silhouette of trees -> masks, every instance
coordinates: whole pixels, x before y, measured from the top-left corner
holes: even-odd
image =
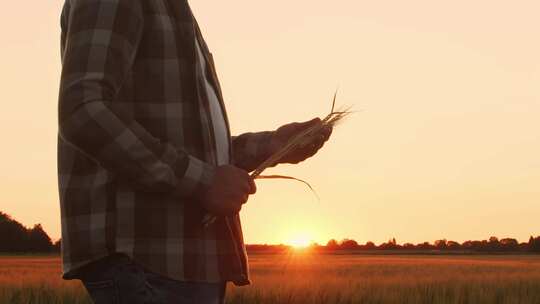
[[[447,249],[447,241],[446,239],[442,239],[440,240],[436,240],[434,244],[435,248],[439,250],[443,250]]]
[[[393,238],[387,242],[382,244],[378,246],[378,249],[385,250],[394,250],[399,248],[400,247],[397,243],[395,238]]]
[[[47,234],[42,228],[41,224],[36,224],[33,228],[27,231],[28,237],[28,251],[35,252],[44,252],[52,250],[52,243],[50,238]]]
[[[460,243],[444,239],[436,240],[433,244],[426,242],[416,244],[408,243],[401,245],[393,238],[379,245],[369,241],[362,245],[353,239],[346,238],[340,241],[333,239],[329,240],[325,246],[314,244],[310,246],[312,250],[322,252],[347,251],[389,251],[420,252],[455,252],[464,253],[485,252],[490,253],[507,252],[540,253],[540,236],[535,237],[531,236],[528,242],[520,243],[515,238],[498,238],[493,236],[486,240],[470,240]],[[31,228],[27,228],[7,214],[0,211],[0,252],[18,253],[27,252],[61,252],[61,239],[53,243],[40,224],[36,224]],[[265,245],[246,245],[247,251],[252,252],[277,253],[288,252],[291,248],[287,245]]]
[[[339,242],[334,239],[329,240],[326,245],[326,249],[327,248],[331,250],[347,250],[358,249],[360,246],[355,240],[346,238]]]
[[[49,252],[54,248],[50,238],[40,224],[35,225],[30,230],[15,220],[7,214],[0,212],[0,252],[11,252],[15,253],[26,252]]]
[[[402,248],[408,250],[412,250],[416,249],[416,246],[414,244],[410,243],[406,243],[404,244],[403,244]]]
[[[535,238],[531,236],[528,243],[519,243],[516,239],[510,238],[506,238],[500,239],[493,236],[486,240],[469,240],[462,243],[444,239],[439,239],[432,243],[426,242],[417,244],[407,243],[402,245],[398,244],[395,238],[376,246],[373,242],[368,242],[364,245],[359,245],[355,240],[349,239],[345,239],[339,242],[332,238],[325,246],[313,246],[313,250],[324,252],[330,252],[342,250],[372,251],[376,250],[385,251],[393,251],[416,252],[420,253],[427,252],[435,252],[473,253],[478,252],[478,253],[531,252],[540,253],[540,236]]]
[[[498,251],[502,251],[501,248],[499,240],[497,237],[491,236],[493,237],[490,237],[487,243],[487,251],[491,251],[494,252]]]
[[[52,251],[59,253],[61,252],[61,239],[58,239],[60,240],[55,241],[53,245],[52,246]]]
[[[528,247],[529,251],[534,252],[540,252],[540,236],[535,238],[532,235],[529,240]]]
[[[425,251],[431,250],[435,249],[435,246],[430,244],[429,242],[424,242],[417,245],[416,248],[417,249]]]
[[[329,249],[337,249],[339,248],[339,244],[338,243],[335,239],[332,239],[328,241],[326,247]]]
[[[461,245],[457,242],[453,241],[447,241],[446,245],[448,250],[459,250],[461,249]]]
[[[461,247],[466,250],[473,251],[479,250],[481,247],[482,242],[480,241],[469,241],[471,240],[464,242]]]
[[[5,252],[22,252],[26,250],[28,237],[27,233],[27,229],[22,225],[13,219],[8,215],[0,211],[0,251]]]
[[[376,245],[373,242],[369,241],[367,242],[366,243],[366,244],[362,246],[364,248],[362,249],[368,250],[372,250],[376,249]]]
[[[519,248],[519,244],[517,240],[512,238],[504,238],[500,240],[499,245],[500,243],[500,248],[504,251],[517,251]]]
[[[290,250],[290,247],[286,245],[281,244],[279,245],[257,244],[252,244],[254,245],[246,245],[246,250],[250,252],[265,253],[272,253],[270,254],[278,253],[282,253],[286,252]],[[58,248],[60,248],[60,241],[58,244]],[[57,246],[56,242],[54,246]]]
[[[358,244],[355,240],[349,239],[345,239],[341,241],[339,245],[341,249],[356,249],[360,246]]]

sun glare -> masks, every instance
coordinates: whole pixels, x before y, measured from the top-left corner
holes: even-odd
[[[297,236],[299,237],[295,237],[289,240],[287,243],[295,248],[305,248],[310,246],[312,242],[312,241],[309,237],[305,236]]]
[[[309,246],[310,245],[310,241],[306,239],[299,239],[295,240],[291,240],[290,243],[293,247],[298,248],[304,248]]]

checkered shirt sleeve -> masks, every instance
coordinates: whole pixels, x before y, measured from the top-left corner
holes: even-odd
[[[156,138],[113,102],[114,98],[135,58],[140,40],[143,26],[143,13],[139,0],[79,0],[72,2],[69,24],[62,56],[63,63],[59,103],[59,133],[61,137],[109,171],[130,182],[138,189],[149,192],[162,192],[181,197],[200,195],[208,187],[214,173],[214,167],[190,155],[186,152]]]

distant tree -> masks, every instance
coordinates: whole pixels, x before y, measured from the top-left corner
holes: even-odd
[[[376,245],[373,242],[369,241],[368,242],[367,241],[363,247],[363,248],[367,250],[371,250],[376,249]]]
[[[440,250],[444,250],[447,249],[447,241],[446,239],[443,239],[435,241],[434,245],[436,249]]]
[[[402,248],[407,250],[411,250],[416,249],[416,246],[414,244],[410,243],[406,243],[404,244],[403,244]]]
[[[367,242],[363,245],[359,246],[360,249],[368,250],[372,250],[377,249],[377,245],[374,244],[376,243],[371,242]]]
[[[51,250],[52,244],[49,237],[40,224],[35,225],[32,229],[28,229],[8,215],[0,211],[0,252],[47,252]]]
[[[32,252],[46,252],[51,251],[52,247],[52,243],[50,238],[47,234],[42,228],[41,224],[36,224],[33,228],[28,231],[28,250]]]
[[[461,245],[457,242],[453,241],[448,241],[446,244],[447,249],[450,250],[459,250],[461,249]]]
[[[500,242],[501,250],[506,251],[517,251],[519,248],[519,244],[517,240],[512,238],[504,238],[500,240]]]
[[[378,248],[382,250],[395,250],[400,248],[401,246],[398,245],[395,238],[391,238],[387,243],[380,244]]]
[[[57,239],[59,240],[55,241],[52,247],[52,251],[58,253],[62,252],[61,251],[61,239]]]
[[[493,236],[492,235],[489,239],[489,243],[499,243],[499,239],[497,237]]]
[[[529,251],[534,252],[540,252],[540,236],[535,238],[531,236],[529,240]]]
[[[478,251],[482,249],[482,242],[480,241],[475,240],[473,241],[467,241],[462,244],[462,249],[472,251]]]
[[[501,251],[501,246],[498,238],[494,236],[491,236],[487,242],[487,246],[486,250],[492,252]]]
[[[355,240],[351,239],[344,239],[340,242],[339,247],[341,249],[347,249],[349,250],[354,249],[358,249],[359,245],[358,244]]]
[[[481,241],[475,240],[476,241],[472,241],[473,249],[477,250],[478,251],[484,250],[483,249],[483,247],[485,243],[485,241]]]
[[[339,248],[339,244],[338,243],[335,239],[332,239],[328,241],[326,247],[328,248],[326,249],[334,250]]]
[[[424,242],[416,245],[417,249],[424,250],[431,250],[435,248],[435,247],[428,242]]]
[[[27,234],[27,229],[21,224],[13,219],[7,214],[0,212],[0,252],[22,252],[27,251],[28,247]]]
[[[469,240],[464,242],[461,245],[462,249],[467,250],[472,250],[472,241]]]
[[[525,242],[523,242],[519,244],[519,250],[523,252],[529,251],[529,244]]]
[[[291,250],[291,246],[281,244],[277,245],[259,244],[247,244],[246,247],[246,251],[249,253],[257,252],[272,253],[270,254],[277,253],[282,253],[287,252]],[[57,242],[59,242],[59,246],[61,244],[61,240]],[[55,245],[56,247],[56,242]]]

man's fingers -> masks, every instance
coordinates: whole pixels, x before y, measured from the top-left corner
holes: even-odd
[[[245,171],[242,172],[242,177],[245,181],[245,188],[242,190],[246,190],[243,192],[250,194],[255,194],[257,189],[256,185],[253,178]]]
[[[325,141],[327,141],[330,137],[332,133],[333,129],[332,127],[324,127],[317,136],[317,139]]]
[[[317,124],[319,124],[322,122],[320,118],[319,119],[318,117],[311,120],[305,122],[299,123],[297,123],[296,128],[301,130],[306,129]]]
[[[322,143],[326,142],[328,139],[329,138],[325,135],[322,134],[317,136],[314,142],[315,146],[317,146],[321,144]]]
[[[227,212],[223,215],[228,216],[229,216],[237,214],[241,211],[242,205],[240,204],[241,205],[236,205],[233,207],[227,210]]]
[[[291,163],[296,164],[302,161],[315,155],[324,145],[325,141],[323,140],[319,140],[317,141],[312,143],[298,150],[291,156],[290,161]]]
[[[322,142],[327,142],[330,137],[330,136],[332,133],[332,128],[330,127],[325,127],[325,128],[321,130],[319,134],[315,135],[312,140],[312,143],[316,145],[317,146]]]
[[[248,175],[248,178],[249,192],[247,193],[251,194],[255,194],[257,190],[257,188],[256,184],[254,180],[251,176]]]
[[[331,127],[326,127],[324,130],[325,141],[326,139],[327,141],[330,137],[333,131],[333,128]]]
[[[312,152],[316,152],[321,148],[322,148],[326,141],[325,142],[324,138],[317,138],[317,140],[308,145],[303,152],[305,153],[303,154],[311,154]]]
[[[306,121],[302,123],[301,124],[305,126],[310,126],[321,122],[321,119],[319,117],[315,117],[317,118],[314,118],[308,121]]]
[[[319,150],[320,148],[319,146],[315,146],[312,150],[307,153],[306,153],[305,157],[308,158],[315,156]]]
[[[246,204],[248,202],[249,196],[247,195],[243,195],[238,203],[236,203],[230,208],[228,213],[231,213],[228,215],[232,215],[237,214],[241,211],[242,207],[242,205]]]

